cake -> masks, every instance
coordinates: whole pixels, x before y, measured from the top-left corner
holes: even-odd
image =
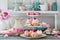
[[[35,17],[32,21],[32,26],[39,26],[40,24],[38,19],[36,18]]]
[[[26,30],[24,33],[24,36],[27,37],[35,38],[39,38],[43,36],[42,33],[42,31],[40,30],[35,31],[29,30],[31,31]]]
[[[36,32],[32,32],[31,35],[32,39],[33,38],[39,37],[38,36]]]
[[[29,37],[30,37],[30,35],[29,31],[25,31],[24,34],[24,36]]]
[[[41,30],[37,30],[37,32],[36,32],[39,38],[40,37],[42,36],[42,31]]]
[[[32,32],[31,35],[32,38],[38,38],[42,36],[42,31],[40,30],[35,31],[37,32]]]
[[[27,27],[28,26],[31,26],[32,25],[32,21],[29,17],[26,22]]]

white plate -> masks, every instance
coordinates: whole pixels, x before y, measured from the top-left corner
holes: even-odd
[[[40,22],[40,26],[32,26],[24,25],[27,27],[33,27],[31,28],[38,27],[42,27],[42,24]]]
[[[43,27],[41,26],[27,26],[30,27]]]
[[[41,25],[39,26],[30,26],[24,25],[27,27],[34,27],[32,28],[37,27],[43,27]]]
[[[42,34],[42,36],[37,38],[42,38],[48,36],[46,34]],[[30,38],[32,37],[27,37],[23,35],[25,34],[21,34],[20,36],[26,38]]]

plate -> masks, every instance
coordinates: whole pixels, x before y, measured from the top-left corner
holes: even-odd
[[[42,38],[48,36],[46,34],[42,34],[42,36],[37,38]],[[21,34],[20,36],[26,38],[30,38],[32,37],[27,37],[23,35],[25,34]]]
[[[33,28],[38,27],[42,27],[42,24],[38,25],[40,26],[34,26],[30,25],[32,26],[26,25],[24,26],[28,27],[32,27]]]
[[[39,27],[43,27],[41,25],[39,26],[30,26],[24,25],[27,27],[33,27],[31,28]]]

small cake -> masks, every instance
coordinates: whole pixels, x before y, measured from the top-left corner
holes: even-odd
[[[31,30],[29,32],[30,34],[34,32],[35,31]]]
[[[32,21],[29,17],[26,22],[26,23],[27,26],[31,26],[32,22]]]
[[[31,35],[32,38],[37,38],[38,36],[36,32],[32,32]]]
[[[37,30],[37,32],[36,32],[39,38],[40,37],[42,36],[42,31],[41,30]]]
[[[32,21],[32,26],[39,26],[40,24],[38,19],[36,18],[35,17]]]
[[[25,35],[23,36],[30,37],[30,33],[27,31],[25,31],[24,34]]]

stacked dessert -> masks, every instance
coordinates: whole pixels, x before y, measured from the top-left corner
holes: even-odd
[[[30,18],[28,18],[26,22],[26,26],[40,26],[40,23],[38,19],[34,17],[33,20]]]
[[[40,30],[35,31],[29,30],[31,31],[25,31],[24,34],[25,37],[37,38],[40,38],[42,35],[42,31]]]

